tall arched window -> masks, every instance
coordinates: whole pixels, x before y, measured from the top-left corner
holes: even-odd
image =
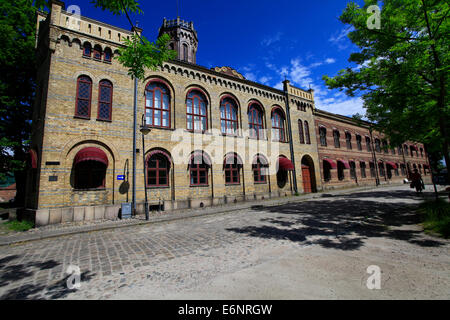
[[[352,148],[352,137],[350,132],[345,132],[346,143],[347,149],[351,150]]]
[[[187,62],[188,60],[188,48],[187,44],[183,44],[183,60]]]
[[[376,152],[380,153],[381,151],[381,143],[379,139],[375,139],[375,148]]]
[[[82,75],[78,77],[77,84],[76,108],[75,113],[75,117],[90,118],[91,101],[92,91],[92,80],[87,76]]]
[[[321,146],[327,146],[327,141],[326,137],[327,131],[325,127],[319,127],[320,142]]]
[[[98,119],[101,120],[111,120],[112,116],[112,104],[113,90],[113,86],[111,82],[107,80],[102,80],[99,84],[99,89],[98,112]]]
[[[111,62],[112,58],[112,52],[110,48],[106,48],[104,52],[104,61],[107,62]]]
[[[157,127],[170,128],[170,94],[169,90],[166,85],[158,81],[154,81],[147,84],[146,89],[146,124],[150,126]]]
[[[331,165],[328,161],[324,160],[323,161],[323,165],[324,181],[327,182],[331,180]]]
[[[362,139],[360,135],[356,135],[357,149],[360,151],[362,151]]]
[[[404,145],[404,153],[407,157],[408,155],[408,146],[406,145]]]
[[[169,179],[170,161],[167,155],[163,151],[159,151],[149,155],[147,162],[147,186],[152,187],[165,187],[169,186]]]
[[[285,121],[284,117],[282,113],[279,109],[275,109],[272,114],[272,128],[273,140],[276,141],[282,142],[286,142],[285,125]]]
[[[307,121],[304,121],[305,137],[306,144],[311,144],[310,136],[309,125]]]
[[[206,98],[203,93],[198,90],[193,90],[188,93],[186,102],[187,108],[187,130],[191,131],[200,132],[204,132],[208,129],[207,107],[207,102]]]
[[[362,161],[360,162],[361,178],[366,178],[366,163]]]
[[[335,148],[340,148],[340,134],[338,130],[334,130],[333,132],[334,144]]]
[[[305,142],[303,126],[303,122],[300,118],[298,121],[299,137],[301,145],[302,144],[306,143]]]
[[[93,57],[94,59],[101,60],[102,56],[102,50],[100,46],[99,45],[95,45],[94,48],[93,53]]]
[[[365,140],[366,142],[366,144],[367,152],[371,152],[372,151],[371,140],[370,138],[366,136]]]
[[[350,175],[351,179],[356,179],[356,166],[355,162],[351,161],[349,162],[350,168]]]
[[[226,158],[224,163],[225,181],[226,184],[240,184],[240,169],[242,165],[239,160],[236,154],[228,154]]]
[[[208,186],[208,173],[210,166],[210,162],[206,159],[204,154],[199,152],[195,152],[191,157],[189,166],[190,172],[190,186]]]
[[[263,139],[264,137],[264,133],[263,128],[264,130],[263,113],[261,108],[258,104],[254,103],[250,105],[249,110],[248,117],[250,133],[250,137],[258,139]]]
[[[254,160],[252,165],[252,169],[253,173],[254,183],[259,184],[267,183],[266,170],[268,166],[268,161],[263,156],[259,155],[257,155]]]
[[[85,42],[83,46],[83,56],[87,57],[91,57],[92,48],[90,43],[86,42]]]
[[[238,132],[238,109],[236,103],[233,99],[227,97],[222,99],[220,108],[221,118],[221,130],[222,134],[231,135],[236,135]]]

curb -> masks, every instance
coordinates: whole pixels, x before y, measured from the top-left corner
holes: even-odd
[[[40,234],[20,235],[15,237],[11,236],[9,240],[8,237],[0,238],[0,247],[5,246],[59,237],[85,233],[139,226],[153,224],[169,222],[192,218],[203,217],[248,209],[254,206],[256,202],[251,201],[241,205],[230,205],[193,210],[187,213],[179,214],[173,212],[157,217],[151,217],[149,221],[143,220],[137,220],[129,222],[125,222],[120,224],[114,223],[110,223],[100,224],[76,228],[71,230],[66,230],[44,231]],[[397,185],[384,185],[380,187],[364,187],[334,190],[321,191],[310,195],[290,196],[287,198],[269,199],[257,202],[259,206],[273,207],[293,203],[297,203],[319,198],[324,198],[324,195],[328,195],[331,197],[368,190],[379,190],[379,188],[388,188],[402,186],[399,184]]]

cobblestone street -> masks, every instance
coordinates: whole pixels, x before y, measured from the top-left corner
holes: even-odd
[[[272,207],[255,204],[251,209],[161,223],[87,233],[0,247],[0,299],[322,299],[401,298],[450,299],[450,241],[426,235],[421,231],[417,215],[407,207],[423,200],[404,185],[335,196],[325,194],[319,199]],[[370,265],[379,265],[382,271],[382,290],[368,290],[365,284],[368,275],[365,269]],[[81,273],[81,287],[77,290],[67,288],[67,268],[71,265],[79,266]]]

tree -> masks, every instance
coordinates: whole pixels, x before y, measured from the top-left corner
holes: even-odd
[[[328,88],[344,90],[348,96],[362,95],[368,120],[374,122],[377,130],[384,132],[389,138],[393,147],[408,140],[424,143],[429,153],[443,154],[447,167],[450,165],[449,144],[449,129],[450,109],[447,98],[449,90],[448,78],[449,70],[449,39],[450,23],[448,18],[450,10],[448,2],[439,0],[387,0],[382,3],[380,29],[373,28],[368,22],[373,13],[368,8],[378,2],[374,0],[366,0],[362,8],[353,2],[348,3],[339,20],[350,27],[349,38],[360,50],[351,54],[348,62],[358,63],[358,67],[341,70],[335,77],[324,76],[323,78]]]
[[[47,0],[22,0],[10,1],[0,0],[0,43],[2,43],[2,53],[0,57],[1,70],[0,75],[0,179],[5,178],[8,173],[14,172],[16,178],[17,190],[16,200],[19,205],[23,204],[25,187],[25,167],[31,130],[31,122],[37,67],[35,57],[36,10],[47,10],[51,7]],[[164,62],[175,57],[176,53],[168,48],[169,37],[165,34],[154,43],[148,41],[145,37],[135,34],[130,41],[124,42],[124,47],[120,49],[120,55],[118,61],[127,68],[130,76],[143,80],[145,73],[145,69],[155,69]],[[125,14],[134,31],[134,26],[129,16],[129,12],[140,14],[142,10],[136,0],[92,0],[91,2],[94,6],[103,10],[107,10],[116,15]]]

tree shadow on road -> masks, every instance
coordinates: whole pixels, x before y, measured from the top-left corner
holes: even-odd
[[[423,221],[420,215],[416,210],[418,205],[407,204],[407,200],[419,198],[412,192],[396,190],[392,191],[368,192],[338,196],[334,199],[323,199],[289,204],[278,206],[254,206],[252,210],[276,213],[275,217],[261,219],[264,225],[260,226],[247,226],[239,228],[229,228],[228,231],[236,232],[250,236],[268,239],[287,240],[304,244],[318,244],[326,248],[332,248],[342,250],[358,250],[368,238],[383,237],[407,242],[424,247],[437,247],[445,244],[445,242],[431,239],[425,239],[422,231],[413,226]],[[399,202],[379,202],[376,198],[395,199]]]
[[[68,289],[67,282],[69,275],[60,280],[48,285],[46,277],[40,284],[34,284],[34,277],[37,272],[48,270],[58,267],[60,263],[53,260],[25,263],[27,264],[15,263],[10,263],[21,257],[17,255],[13,255],[0,259],[0,288],[22,281],[26,284],[8,289],[5,293],[0,296],[0,300],[11,300],[40,299],[56,299],[63,298],[73,292],[76,292],[76,289]],[[80,275],[81,283],[90,281],[95,275],[88,271]]]

